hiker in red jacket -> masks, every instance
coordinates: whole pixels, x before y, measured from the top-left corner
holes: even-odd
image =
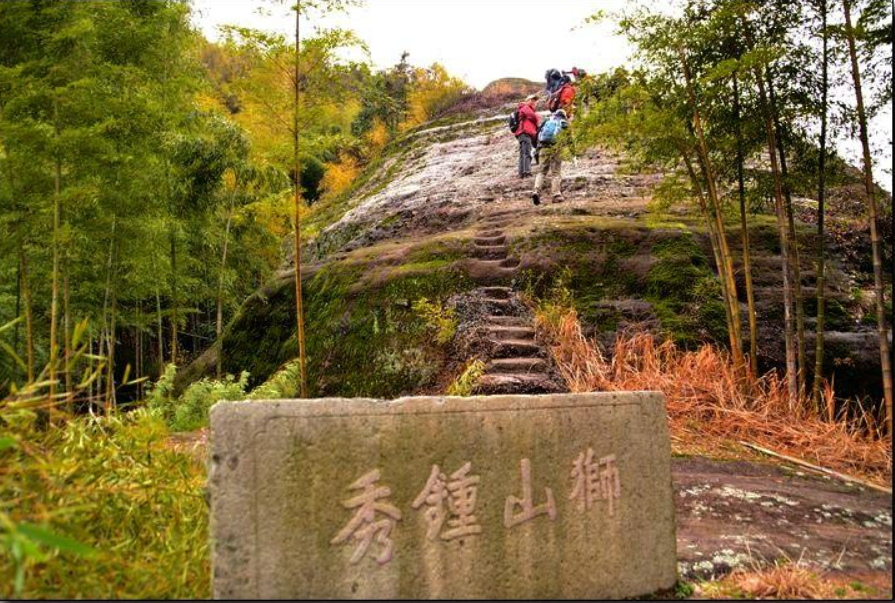
[[[538,95],[532,94],[526,98],[525,102],[519,104],[517,111],[519,124],[514,133],[520,145],[519,166],[519,178],[531,177],[532,148],[535,142],[540,124],[540,118],[536,111]]]
[[[574,100],[576,92],[575,88],[570,77],[566,75],[563,80],[563,84],[550,98],[548,109],[552,112],[560,110],[564,110],[569,119],[571,119],[574,106]]]

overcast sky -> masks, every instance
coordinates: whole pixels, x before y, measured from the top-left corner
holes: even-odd
[[[580,0],[367,0],[363,6],[354,8],[347,14],[327,16],[325,24],[353,29],[369,46],[372,61],[378,67],[387,67],[398,62],[403,51],[409,51],[411,64],[426,66],[436,61],[479,90],[495,79],[503,77],[522,77],[541,82],[546,70],[554,66],[566,70],[579,66],[596,72],[623,63],[629,48],[623,39],[613,35],[611,24],[579,26],[597,7],[615,9],[625,5],[623,0],[584,1]],[[200,15],[197,22],[207,37],[216,38],[216,27],[221,24],[236,23],[287,33],[295,28],[283,9],[269,0],[193,0]],[[272,14],[258,14],[258,7],[267,8]]]
[[[497,78],[522,77],[542,83],[546,69],[554,67],[567,70],[577,66],[596,73],[625,63],[631,52],[627,42],[613,33],[614,24],[584,25],[583,20],[598,9],[612,11],[622,8],[625,0],[366,0],[362,6],[353,8],[347,13],[328,16],[322,24],[327,27],[341,27],[353,30],[369,47],[371,62],[380,69],[398,63],[403,50],[409,52],[409,62],[423,67],[437,61],[478,90]],[[294,0],[278,3],[272,0],[193,0],[195,22],[208,39],[217,39],[219,25],[233,24],[293,35],[294,19],[288,9]],[[891,107],[871,127],[872,146],[883,154],[877,157],[875,175],[880,184],[892,192],[892,115]],[[860,146],[856,141],[838,141],[836,147],[858,166]]]

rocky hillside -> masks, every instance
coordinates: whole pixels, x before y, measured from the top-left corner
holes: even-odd
[[[707,234],[692,206],[678,206],[659,212],[649,203],[662,174],[628,172],[622,157],[604,149],[593,149],[564,167],[564,203],[533,206],[528,196],[533,181],[516,177],[517,144],[503,122],[511,107],[492,97],[487,106],[454,114],[407,134],[387,147],[382,160],[368,169],[349,193],[313,208],[307,221],[308,242],[303,251],[310,394],[391,397],[405,394],[442,392],[476,356],[486,362],[486,374],[538,370],[538,387],[552,388],[551,366],[537,341],[503,354],[500,339],[487,333],[499,324],[486,318],[502,314],[471,302],[492,298],[482,287],[497,287],[516,303],[519,293],[542,297],[558,284],[571,292],[587,330],[607,346],[625,329],[646,329],[691,346],[703,341],[726,342],[724,315]],[[180,386],[214,371],[216,355],[222,353],[226,372],[250,371],[252,383],[260,383],[296,354],[291,257],[274,280],[247,300],[227,328],[222,347],[215,345],[179,374]],[[867,297],[853,276],[867,258],[846,253],[835,250],[830,263],[826,370],[835,372],[837,389],[842,395],[880,391],[874,327]],[[762,368],[779,366],[783,357],[780,258],[773,216],[755,215],[751,221]],[[803,290],[808,298],[814,295],[814,267],[803,259]],[[812,244],[812,225],[799,223],[805,245]],[[528,328],[520,313],[503,325]],[[810,221],[811,201],[800,201],[804,220]],[[814,316],[814,301],[806,301],[807,316]],[[739,234],[732,228],[729,238],[734,246]],[[528,388],[514,380],[515,390]]]

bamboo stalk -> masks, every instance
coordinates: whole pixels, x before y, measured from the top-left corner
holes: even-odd
[[[176,234],[172,219],[170,234],[171,279],[172,303],[171,330],[171,349],[170,354],[171,362],[176,365],[178,353],[178,303],[177,280]]]
[[[757,356],[758,352],[758,331],[755,307],[751,263],[751,251],[746,212],[744,172],[744,157],[741,125],[740,120],[740,93],[737,75],[735,71],[733,78],[737,147],[737,174],[743,256],[747,301],[747,306],[750,335],[749,365],[753,378],[758,376]]]
[[[222,376],[222,362],[223,352],[222,329],[222,304],[224,284],[224,273],[226,265],[230,228],[231,228],[235,190],[231,195],[230,203],[228,208],[222,254],[221,268],[219,279],[218,293],[216,303],[216,340],[218,343],[218,351],[216,365],[216,373],[219,380]],[[236,182],[234,182],[234,190],[236,186]]]
[[[884,303],[884,290],[882,272],[882,252],[878,226],[878,212],[873,186],[872,165],[860,73],[857,57],[854,32],[852,25],[849,0],[842,0],[845,18],[845,30],[848,43],[858,115],[860,139],[862,144],[865,187],[868,203],[874,273],[874,285],[877,316],[877,324],[886,413],[887,433],[892,436],[892,404],[893,390],[891,370],[891,357],[888,340],[888,333]]]
[[[780,119],[775,90],[770,68],[766,68],[769,96],[770,100],[780,164],[780,172],[784,196],[787,225],[789,236],[791,253],[790,258],[794,299],[793,300],[796,326],[795,331],[798,368],[798,385],[800,394],[805,391],[805,383],[807,375],[807,363],[805,349],[804,313],[801,277],[800,253],[797,234],[795,229],[792,202],[792,196],[784,140],[784,132]]]
[[[158,375],[160,379],[164,373],[164,369],[165,365],[164,360],[164,335],[160,296],[160,291],[158,281],[156,278],[155,283],[156,313],[157,321],[158,364]],[[153,252],[153,266],[155,269],[155,262],[156,258]]]
[[[307,397],[306,362],[305,351],[305,334],[303,313],[301,271],[301,255],[300,232],[301,228],[300,211],[300,166],[298,116],[300,93],[299,66],[300,18],[300,8],[301,4],[299,0],[295,8],[296,14],[295,19],[294,82],[293,138],[294,150],[294,205],[295,226],[294,245],[297,331],[300,363],[300,391],[302,399]]]
[[[56,391],[56,378],[58,346],[57,341],[58,306],[59,286],[59,239],[61,172],[61,165],[59,154],[58,98],[54,98],[54,122],[55,142],[57,146],[54,150],[54,186],[53,209],[52,242],[52,269],[49,355],[49,399],[54,402]]]
[[[63,283],[63,302],[64,352],[64,371],[66,398],[66,408],[69,414],[73,413],[74,409],[74,394],[72,384],[72,368],[71,364],[72,360],[72,339],[70,305],[69,268],[68,252],[66,248],[63,264],[64,268]]]
[[[784,330],[787,390],[791,403],[798,398],[798,391],[796,353],[794,345],[794,327],[792,311],[792,292],[790,278],[791,269],[789,239],[785,221],[785,214],[782,188],[776,150],[776,138],[768,106],[767,97],[760,69],[756,66],[753,70],[759,92],[761,111],[763,115],[775,194],[775,210],[781,246],[784,307]],[[752,37],[746,19],[742,17],[747,42],[752,46]]]
[[[138,381],[137,388],[137,393],[138,399],[142,399],[143,395],[143,384],[142,380],[143,374],[143,314],[142,301],[138,301],[137,312],[137,324],[135,336],[135,354],[136,376]]]
[[[705,197],[701,184],[692,166],[692,162],[688,153],[685,148],[681,147],[681,151],[685,165],[697,195],[697,200],[707,226],[715,262],[720,275],[723,269],[723,261],[715,228],[709,214]],[[729,296],[726,279],[719,278],[722,289],[722,294],[725,300],[724,308],[728,325],[732,324],[733,319],[729,303],[727,303]],[[735,345],[736,341],[730,328],[728,328],[728,332],[731,348]]]
[[[701,117],[689,68],[683,49],[680,45],[678,51],[682,65],[693,114],[693,120],[699,144],[699,154],[708,190],[708,195],[713,207],[714,220],[716,224],[719,248],[723,262],[723,271],[719,276],[726,281],[725,299],[730,309],[729,329],[731,333],[731,351],[736,369],[740,372],[745,366],[742,348],[741,330],[738,298],[731,256],[722,217],[722,210],[716,187],[714,171],[705,138]]]
[[[28,275],[27,257],[24,248],[24,242],[20,237],[19,244],[19,259],[21,270],[21,280],[22,294],[24,303],[25,323],[27,381],[29,384],[34,382],[35,359],[33,335],[32,310],[32,303]]]
[[[108,352],[107,361],[108,365],[106,389],[106,402],[105,411],[108,416],[113,408],[117,404],[116,397],[116,391],[114,377],[114,362],[116,343],[117,292],[117,279],[112,278],[112,284],[110,321],[110,325],[108,335]]]
[[[820,140],[820,153],[818,167],[818,221],[817,278],[817,310],[815,352],[815,365],[813,385],[813,399],[815,408],[820,408],[823,372],[825,315],[825,222],[825,198],[826,194],[825,169],[827,137],[828,85],[828,43],[827,20],[828,13],[827,0],[821,0],[822,10],[822,108]],[[828,420],[834,421],[833,410],[828,409]]]

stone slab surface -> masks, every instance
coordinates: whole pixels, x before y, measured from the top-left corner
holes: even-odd
[[[675,523],[670,466],[670,447],[664,397],[655,391],[531,396],[421,397],[395,400],[339,399],[221,402],[212,407],[210,461],[213,592],[216,598],[614,598],[642,595],[673,586],[676,579]]]

